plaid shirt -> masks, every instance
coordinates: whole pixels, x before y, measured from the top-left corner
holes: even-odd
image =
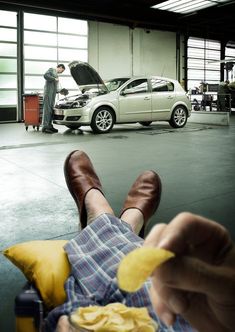
[[[150,315],[159,325],[159,332],[165,332],[170,330],[162,323],[153,310],[149,294],[150,280],[146,281],[142,288],[138,291],[134,293],[127,293],[120,290],[117,284],[116,274],[118,265],[122,257],[137,247],[142,246],[143,240],[133,233],[129,225],[112,215],[104,214],[99,217],[83,230],[73,239],[66,244],[65,249],[72,268],[71,273],[65,284],[65,289],[67,296],[66,302],[62,305],[52,310],[49,314],[46,320],[46,332],[55,331],[57,322],[61,315],[68,315],[78,308],[93,305],[105,306],[109,303],[119,302],[131,307],[147,307]],[[172,332],[193,332],[194,330],[180,317],[178,317],[173,327]]]

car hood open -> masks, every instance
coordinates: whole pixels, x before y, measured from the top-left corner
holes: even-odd
[[[100,88],[103,90],[108,92],[107,88],[103,81],[99,75],[92,66],[85,62],[77,61],[73,61],[67,66],[69,66],[71,74],[73,78],[79,87],[90,86],[96,86]]]

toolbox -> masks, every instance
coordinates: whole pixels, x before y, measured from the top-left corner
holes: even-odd
[[[38,93],[31,93],[27,94],[23,94],[24,118],[25,127],[26,131],[31,124],[35,130],[35,127],[38,131],[42,120],[43,104],[43,95],[42,95]]]

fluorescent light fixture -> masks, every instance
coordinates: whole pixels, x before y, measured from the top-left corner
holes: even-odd
[[[162,10],[170,11],[172,12],[184,14],[193,12],[210,7],[224,3],[231,1],[229,0],[167,0],[162,3],[152,6],[151,8]]]

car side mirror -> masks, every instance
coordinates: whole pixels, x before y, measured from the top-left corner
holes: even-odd
[[[123,89],[120,93],[120,95],[125,96],[127,95],[127,92],[124,90]]]

